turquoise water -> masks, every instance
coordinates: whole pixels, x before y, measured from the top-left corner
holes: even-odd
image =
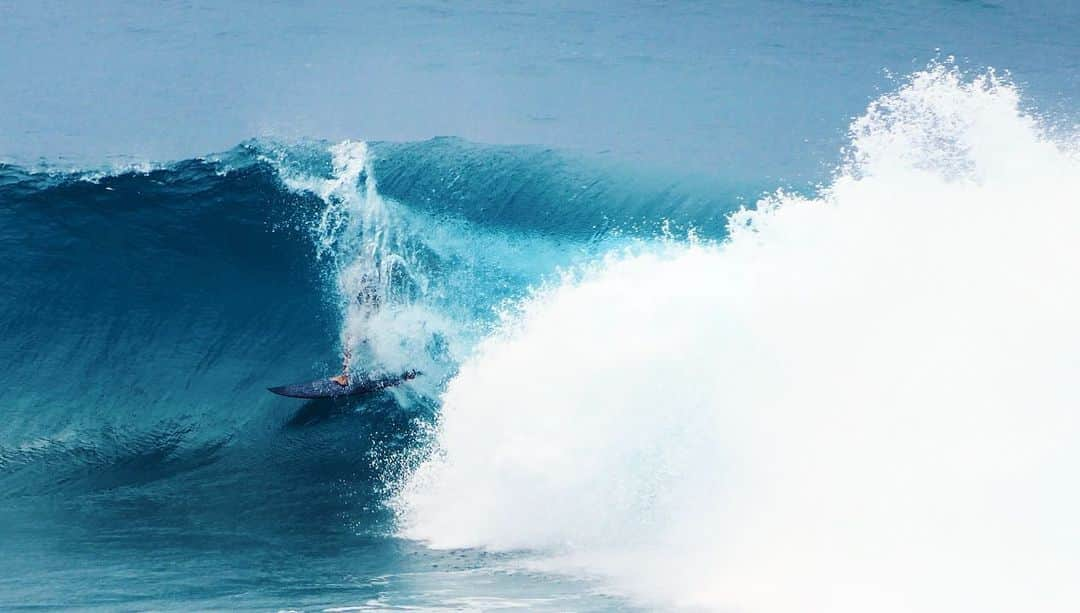
[[[1076,278],[1077,98],[1080,93],[1080,12],[1069,3],[727,3],[546,4],[201,4],[2,4],[0,127],[0,501],[0,608],[334,610],[436,609],[848,611],[1071,610],[1076,603],[1075,456]],[[304,402],[273,396],[264,388],[336,373],[345,348],[365,370],[421,369],[423,377],[383,394],[345,401]],[[372,286],[383,299],[377,310],[356,299]]]

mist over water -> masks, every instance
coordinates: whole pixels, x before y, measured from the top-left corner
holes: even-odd
[[[811,197],[778,193],[732,215],[726,240],[660,241],[644,251],[615,252],[535,294],[507,313],[503,329],[483,340],[446,388],[437,422],[437,444],[403,488],[397,503],[402,534],[440,548],[470,547],[523,552],[529,567],[606,577],[611,589],[647,606],[756,611],[1070,611],[1080,604],[1080,591],[1070,579],[1080,573],[1080,497],[1070,485],[1080,458],[1074,443],[1080,431],[1074,385],[1080,339],[1078,261],[1080,161],[1075,139],[1050,137],[1042,120],[1025,111],[1017,88],[992,73],[966,78],[950,65],[933,65],[874,102],[852,125],[845,158],[832,180]]]

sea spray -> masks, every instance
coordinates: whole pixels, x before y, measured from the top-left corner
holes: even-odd
[[[421,238],[412,233],[400,204],[383,198],[379,192],[373,164],[374,155],[367,143],[348,140],[326,146],[328,165],[313,165],[288,158],[289,148],[266,147],[260,158],[272,164],[287,190],[315,195],[324,204],[306,224],[314,245],[316,258],[327,263],[324,274],[340,316],[340,345],[353,370],[398,371],[421,369],[437,376],[421,385],[420,389],[433,389],[448,365],[448,337],[459,327],[425,299],[432,281],[424,261],[430,251]]]
[[[967,80],[952,66],[935,64],[878,100],[853,125],[845,161],[830,184],[811,199],[780,193],[730,217],[730,237],[721,244],[659,245],[653,253],[609,257],[590,271],[527,301],[505,329],[483,341],[444,393],[436,445],[396,500],[403,534],[435,546],[531,551],[533,563],[549,570],[607,576],[611,587],[650,605],[748,611],[1071,611],[1080,605],[1080,497],[1072,483],[1080,466],[1077,374],[1080,370],[1080,208],[1080,161],[1074,148],[1048,137],[1038,120],[1022,110],[1018,89],[992,73]]]
[[[351,353],[361,348],[373,334],[372,318],[379,313],[381,305],[404,293],[402,289],[412,284],[413,276],[407,269],[403,255],[406,249],[399,225],[395,225],[387,204],[378,192],[370,150],[365,142],[344,141],[328,146],[331,170],[326,176],[293,170],[279,160],[273,160],[283,182],[290,190],[315,194],[325,205],[309,225],[317,258],[330,262],[327,273],[332,275],[339,307],[342,314],[341,341],[343,351]]]
[[[340,348],[350,351],[353,366],[358,369],[419,370],[426,374],[409,386],[435,396],[461,359],[490,328],[495,305],[520,297],[531,282],[610,246],[635,241],[629,230],[593,236],[586,242],[546,234],[547,210],[532,211],[538,227],[515,231],[493,223],[490,227],[462,217],[457,211],[417,207],[380,194],[376,174],[376,148],[362,141],[292,143],[256,142],[249,144],[259,160],[270,165],[284,188],[295,194],[315,196],[320,204],[310,216],[296,220],[310,236],[330,301],[340,315]],[[439,198],[439,209],[447,208],[441,199],[453,199],[455,181],[439,190],[425,190],[425,199]],[[415,159],[393,159],[386,169],[399,179]],[[424,143],[434,150],[424,154],[436,158],[446,153],[438,140]],[[486,170],[498,180],[507,180],[498,166]],[[556,186],[563,184],[558,175],[549,180]],[[538,171],[529,177],[535,184],[542,173]],[[657,198],[656,194],[645,193],[647,202]]]

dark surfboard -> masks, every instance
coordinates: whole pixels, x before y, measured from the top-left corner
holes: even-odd
[[[414,370],[410,370],[398,375],[363,373],[351,374],[348,384],[342,385],[328,378],[307,382],[268,388],[268,390],[278,395],[296,398],[314,399],[361,395],[374,393],[400,384],[414,378],[420,373]]]

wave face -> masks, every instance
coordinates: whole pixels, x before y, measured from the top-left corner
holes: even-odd
[[[397,500],[402,534],[436,546],[525,552],[531,568],[606,576],[611,587],[651,607],[752,611],[1072,611],[1080,604],[1079,498],[1071,485],[1080,462],[1080,395],[1075,389],[1080,305],[1080,155],[1074,139],[1050,136],[1040,119],[1024,111],[1017,89],[991,74],[967,80],[950,66],[933,66],[875,102],[852,126],[844,164],[812,198],[781,192],[731,216],[727,239],[657,243],[642,252],[614,252],[508,310],[504,327],[484,339],[445,388],[431,452],[404,485]]]
[[[266,386],[334,371],[342,344],[353,349],[362,368],[421,368],[430,373],[416,398],[395,397],[397,404],[430,413],[440,384],[496,315],[493,305],[518,296],[558,268],[584,259],[603,245],[632,239],[646,210],[654,231],[660,218],[693,218],[689,205],[715,211],[720,196],[692,197],[667,184],[633,192],[620,187],[618,177],[559,171],[571,161],[548,150],[484,148],[451,138],[415,144],[313,143],[290,146],[252,141],[220,156],[161,166],[88,172],[31,171],[0,165],[0,234],[3,289],[0,349],[8,366],[0,397],[10,416],[3,434],[0,492],[36,492],[103,479],[111,484],[148,480],[215,461],[228,448],[244,444],[240,431],[265,426],[265,415],[284,404],[263,392]],[[353,299],[370,289],[388,304],[376,311]],[[618,206],[597,206],[619,192],[631,204],[620,218]],[[161,476],[148,469],[150,456],[160,459]],[[98,475],[86,482],[70,473],[86,470]],[[100,472],[115,469],[124,474],[104,479]]]
[[[499,323],[498,306],[615,246],[639,243],[666,229],[695,225],[702,234],[723,233],[723,212],[740,189],[647,176],[544,149],[483,147],[454,138],[417,143],[247,142],[221,155],[163,165],[78,171],[0,166],[0,355],[5,366],[0,390],[5,422],[0,434],[0,539],[17,555],[0,564],[0,608],[38,601],[86,607],[139,603],[140,608],[161,608],[177,598],[209,608],[233,608],[237,589],[278,596],[261,604],[334,605],[340,573],[409,576],[420,568],[449,567],[439,553],[410,559],[407,545],[370,546],[354,538],[393,540],[395,516],[383,503],[408,458],[425,445],[442,389],[477,343]],[[388,393],[348,402],[299,402],[271,395],[265,387],[336,374],[346,348],[355,368],[380,371],[422,370],[425,376]],[[337,555],[310,561],[313,590],[302,591],[287,573],[237,578],[200,569],[190,548],[216,552],[230,542],[228,569],[267,565],[260,551],[309,551],[313,542],[339,548]],[[179,576],[160,579],[173,596],[156,600],[119,579],[155,559]],[[74,578],[49,565],[54,550],[84,551],[91,571]],[[373,598],[389,589],[374,584],[351,588]],[[28,573],[51,578],[40,593],[25,578]],[[435,575],[433,591],[446,590]],[[207,578],[194,585],[187,573]]]
[[[6,366],[0,397],[6,421],[0,438],[0,491],[4,509],[42,515],[46,504],[71,526],[101,515],[120,522],[121,502],[147,504],[148,515],[178,523],[198,516],[217,522],[259,503],[269,524],[310,513],[312,517],[333,516],[348,509],[324,491],[339,479],[364,477],[363,450],[349,448],[337,458],[328,451],[346,438],[332,433],[281,430],[285,407],[266,397],[265,386],[320,373],[333,358],[337,321],[327,303],[320,274],[304,225],[321,203],[283,190],[274,169],[239,150],[231,157],[238,167],[197,159],[159,168],[103,173],[29,173],[14,167],[0,168],[0,241],[3,245],[0,354]],[[386,413],[384,422],[365,424],[375,437],[397,431],[395,413]],[[301,509],[304,496],[323,503]],[[77,520],[67,515],[78,507]]]

